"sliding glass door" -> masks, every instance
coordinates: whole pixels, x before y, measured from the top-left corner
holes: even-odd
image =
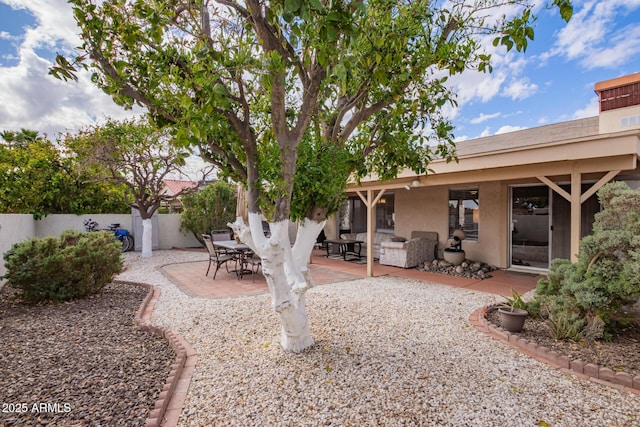
[[[550,234],[551,227],[550,220],[551,206],[550,189],[546,186],[528,186],[524,187],[511,187],[511,231],[510,235],[511,263],[512,267],[548,268],[550,260]]]

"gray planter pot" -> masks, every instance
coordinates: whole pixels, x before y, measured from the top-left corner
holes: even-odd
[[[457,266],[463,263],[465,259],[466,255],[465,256],[465,251],[461,250],[462,251],[456,251],[445,249],[443,252],[443,256],[444,260],[450,263],[455,266]]]
[[[526,310],[515,308],[499,308],[498,311],[500,315],[502,328],[510,332],[520,332],[523,328],[528,313]]]

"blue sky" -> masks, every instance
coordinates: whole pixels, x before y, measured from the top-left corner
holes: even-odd
[[[458,94],[459,107],[446,111],[456,127],[455,137],[461,140],[597,115],[598,108],[593,86],[597,82],[640,71],[640,0],[616,0],[590,1],[576,0],[574,4],[574,17],[567,26],[554,11],[549,11],[539,5],[535,39],[524,54],[496,50],[488,46],[496,63],[492,74],[468,73],[450,79]],[[59,82],[46,74],[56,52],[70,53],[80,43],[70,9],[65,0],[0,0],[0,130],[34,129],[46,133],[53,139],[61,132],[76,130],[102,120],[108,116],[118,119],[130,116],[131,112],[124,111],[90,83],[87,75],[82,76],[79,83]]]

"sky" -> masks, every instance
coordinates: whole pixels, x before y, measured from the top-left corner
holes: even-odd
[[[508,52],[488,46],[495,63],[492,74],[469,72],[450,78],[450,83],[458,95],[458,107],[447,109],[446,114],[455,126],[455,140],[464,140],[598,115],[597,98],[593,90],[595,83],[640,71],[640,0],[612,0],[594,1],[574,0],[574,17],[567,25],[561,19],[557,11],[544,8],[544,1],[537,7],[538,19],[535,29],[535,40],[529,44],[526,53]],[[73,132],[104,121],[108,117],[119,119],[139,114],[141,110],[125,111],[89,82],[88,75],[82,74],[79,82],[62,82],[47,74],[57,52],[71,56],[80,42],[70,6],[64,0],[0,0],[0,131],[26,129],[37,130],[54,140],[62,133]]]

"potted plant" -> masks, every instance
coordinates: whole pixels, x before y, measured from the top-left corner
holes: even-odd
[[[527,304],[522,299],[518,292],[512,289],[512,298],[505,297],[506,303],[498,307],[498,312],[500,316],[502,328],[510,332],[520,332],[524,325],[527,315],[528,317]]]

